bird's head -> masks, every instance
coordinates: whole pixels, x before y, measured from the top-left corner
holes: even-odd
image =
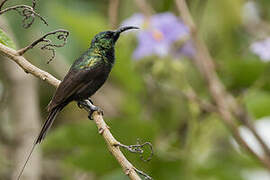
[[[124,26],[126,27],[122,27],[114,31],[107,31],[98,33],[93,39],[91,43],[91,46],[98,47],[106,50],[106,49],[108,50],[113,48],[121,33],[130,29],[139,29],[138,27],[130,26]]]

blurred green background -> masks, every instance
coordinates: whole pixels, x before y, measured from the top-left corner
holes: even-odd
[[[181,56],[177,57],[166,56],[162,58],[151,56],[137,61],[132,58],[132,54],[138,44],[134,33],[127,33],[118,40],[116,47],[116,63],[106,84],[93,98],[94,102],[106,112],[104,117],[115,137],[124,144],[136,144],[137,139],[152,142],[155,154],[150,162],[144,162],[136,155],[123,150],[126,156],[138,169],[142,170],[157,180],[249,180],[246,174],[257,170],[264,171],[260,163],[247,154],[236,150],[231,143],[232,139],[230,133],[223,124],[218,114],[202,111],[196,103],[189,101],[182,96],[181,91],[191,86],[196,90],[200,98],[211,101],[205,82],[189,58]],[[270,31],[266,28],[257,29],[252,22],[243,20],[243,8],[249,1],[241,0],[230,0],[222,1],[210,0],[202,2],[202,0],[190,0],[189,4],[195,20],[199,27],[200,35],[204,38],[215,61],[219,76],[229,92],[233,94],[239,102],[244,104],[255,120],[270,115],[270,106],[269,63],[262,60],[250,51],[249,47],[253,41],[267,37]],[[62,79],[72,62],[88,48],[92,38],[97,33],[111,28],[108,12],[109,1],[105,0],[57,0],[37,1],[37,10],[48,22],[50,26],[45,26],[40,20],[36,19],[33,25],[28,29],[21,28],[21,17],[14,12],[9,12],[4,15],[9,26],[5,31],[13,36],[17,49],[24,47],[47,32],[60,28],[68,30],[70,34],[67,44],[62,48],[57,48],[56,57],[49,65],[45,64],[51,55],[36,48],[26,53],[25,57],[39,67]],[[42,179],[68,179],[115,180],[123,180],[128,179],[124,174],[114,158],[109,152],[103,139],[98,133],[95,124],[87,119],[87,114],[78,108],[76,103],[72,103],[61,112],[43,144],[37,148],[42,150]],[[0,107],[1,119],[0,125],[12,126],[12,118],[6,115],[8,97],[13,96],[9,92],[9,84],[5,73],[1,71],[0,76],[1,103]],[[45,108],[54,92],[54,88],[39,80],[36,88],[42,120],[46,118],[46,112]],[[117,27],[124,20],[141,10],[133,0],[120,0],[118,10]],[[0,141],[0,179],[10,178],[10,173],[14,167],[4,152],[12,145]],[[169,11],[179,16],[174,0],[147,1],[157,13]],[[259,10],[261,20],[270,27],[270,0],[257,0],[256,4]],[[27,167],[31,169],[31,160]]]

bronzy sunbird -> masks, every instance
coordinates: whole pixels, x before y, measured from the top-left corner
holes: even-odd
[[[34,149],[35,145],[41,143],[54,121],[59,112],[68,104],[72,101],[82,102],[86,100],[87,103],[91,109],[91,113],[99,108],[93,105],[91,100],[89,99],[106,81],[115,61],[115,44],[119,37],[121,33],[127,30],[132,29],[138,29],[137,27],[131,26],[126,26],[118,29],[114,31],[107,31],[98,33],[93,39],[91,43],[90,48],[84,53],[74,62],[69,71],[60,84],[55,93],[53,97],[48,105],[48,110],[49,114],[37,138],[34,143],[33,147],[19,175],[18,179],[19,179]]]

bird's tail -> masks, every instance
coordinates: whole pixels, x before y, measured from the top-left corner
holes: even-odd
[[[34,143],[30,152],[17,178],[17,180],[21,180],[20,179],[27,164],[33,152],[36,145],[42,142],[44,139],[46,135],[46,134],[50,128],[54,121],[58,113],[63,109],[66,104],[62,104],[55,107],[50,111],[46,121],[45,122],[37,138]]]
[[[55,107],[50,111],[48,116],[38,136],[34,143],[34,144],[38,144],[42,142],[42,139],[43,141],[46,135],[53,123],[55,119],[59,112],[63,109],[65,105],[59,105]]]

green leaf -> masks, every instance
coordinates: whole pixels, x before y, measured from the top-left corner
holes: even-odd
[[[13,49],[15,49],[15,44],[14,43],[6,34],[1,28],[0,31],[0,43],[5,45]]]
[[[270,104],[270,93],[267,91],[259,90],[250,90],[245,97],[245,102],[247,106],[247,108],[252,114],[256,119],[261,118],[267,116],[269,116],[270,114],[269,109],[268,111]]]

